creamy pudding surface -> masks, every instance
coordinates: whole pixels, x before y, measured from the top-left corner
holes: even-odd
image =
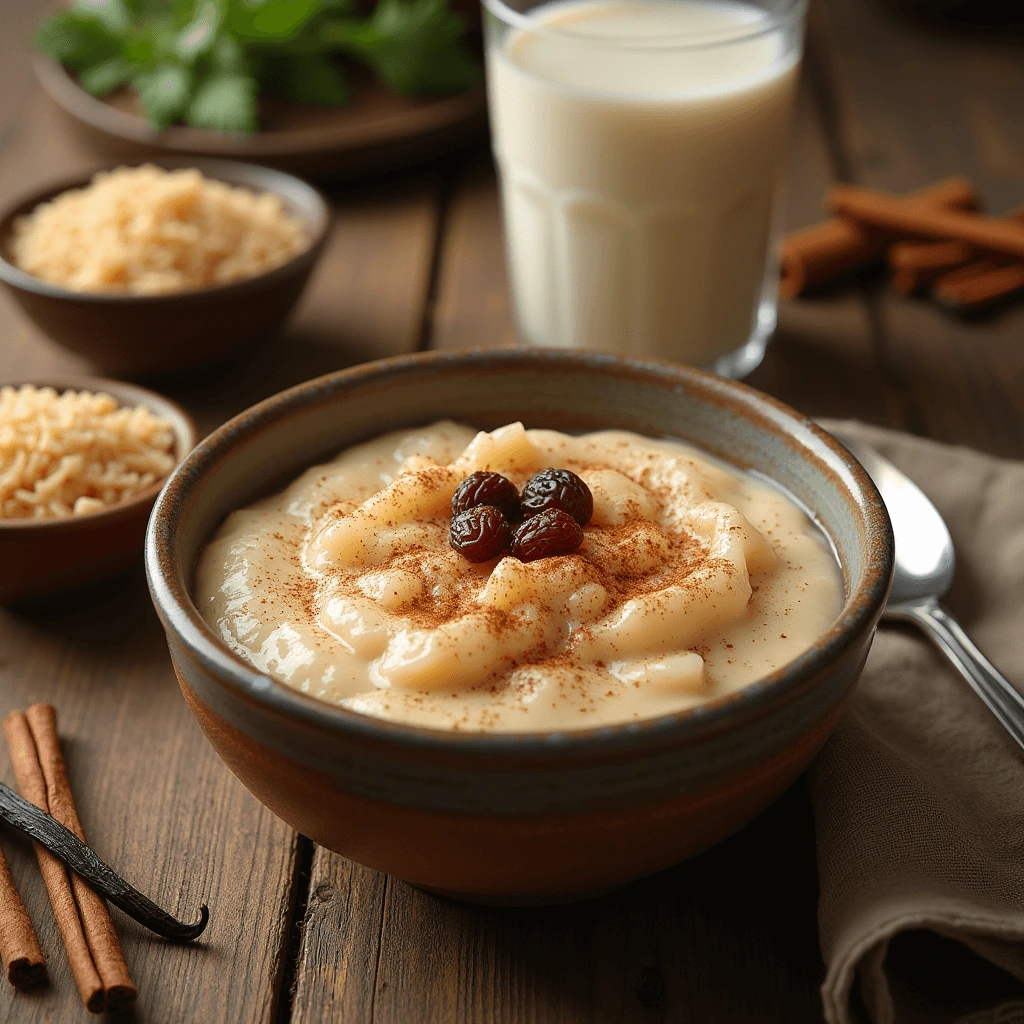
[[[487,434],[450,421],[390,434],[346,450],[330,463],[311,468],[280,493],[231,514],[199,557],[195,580],[196,602],[204,618],[230,648],[269,676],[324,701],[377,717],[440,729],[505,732],[574,729],[649,718],[697,705],[741,688],[797,657],[828,631],[842,607],[843,587],[836,559],[820,531],[789,497],[756,477],[728,469],[690,446],[614,430],[575,436],[511,424]],[[510,554],[473,563],[449,545],[452,495],[466,478],[480,469],[501,473],[519,487],[548,466],[577,473],[593,494],[593,511],[577,551],[523,562]]]

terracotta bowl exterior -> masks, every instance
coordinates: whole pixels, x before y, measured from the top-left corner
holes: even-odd
[[[289,212],[305,224],[309,246],[282,266],[256,277],[226,285],[162,295],[137,295],[75,292],[47,282],[23,271],[7,260],[7,242],[14,220],[68,189],[88,185],[94,171],[46,188],[18,201],[0,214],[0,278],[25,313],[55,342],[90,361],[97,369],[115,376],[146,379],[182,373],[224,358],[246,342],[268,334],[281,324],[297,302],[322,250],[330,218],[326,202],[316,189],[297,178],[277,170],[233,161],[198,159],[159,159],[150,161],[166,168],[197,167],[206,177],[280,196]]]
[[[141,561],[148,516],[164,481],[160,481],[133,499],[97,513],[51,520],[0,520],[0,604],[17,604],[34,601],[101,581]],[[17,386],[24,383],[53,387],[60,392],[69,389],[107,392],[122,405],[133,406],[143,405],[172,423],[175,434],[175,456],[179,463],[194,446],[199,437],[194,422],[179,406],[160,395],[137,386],[97,378],[71,377],[31,381],[0,381]]]
[[[433,353],[382,361],[307,382],[251,408],[211,435],[181,465],[158,499],[147,536],[147,574],[183,693],[202,728],[228,766],[258,798],[300,832],[354,860],[438,892],[491,903],[555,902],[606,890],[684,859],[732,833],[774,800],[806,768],[833,728],[861,670],[891,581],[893,544],[887,513],[867,475],[841,445],[807,419],[745,386],[680,367],[577,352],[507,350],[486,352]],[[764,472],[813,510],[838,552],[847,590],[846,605],[831,631],[798,660],[738,693],[659,719],[589,730],[512,735],[452,733],[388,723],[316,701],[261,674],[226,648],[200,617],[190,597],[192,567],[200,549],[229,511],[281,486],[305,468],[362,439],[446,417],[490,428],[520,418],[527,425],[573,431],[614,427],[690,441],[739,467]]]

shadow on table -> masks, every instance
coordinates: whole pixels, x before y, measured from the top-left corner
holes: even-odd
[[[185,406],[194,417],[202,434],[206,434],[227,420],[252,405],[278,392],[307,380],[377,358],[380,353],[359,337],[346,334],[340,325],[337,330],[317,329],[288,330],[257,341],[230,360],[187,376],[161,382],[159,389]]]
[[[390,948],[397,956],[407,944],[410,962],[419,959],[416,949],[436,937],[459,935],[457,949],[435,949],[430,959],[442,973],[442,962],[457,956],[460,1012],[477,1014],[480,1006],[515,1008],[512,1019],[570,1022],[597,1021],[633,1022],[670,1021],[797,1024],[820,1020],[819,984],[823,970],[816,941],[816,873],[811,805],[802,782],[742,832],[693,860],[594,901],[561,907],[515,910],[485,909],[437,899],[393,881],[387,911]],[[412,986],[433,984],[413,971],[398,984]]]
[[[48,636],[92,653],[115,653],[120,657],[144,658],[153,653],[155,640],[160,642],[157,648],[163,656],[163,632],[150,599],[140,555],[139,564],[108,580],[64,594],[42,599],[30,605],[3,611],[7,615],[17,620],[25,627],[45,632]]]
[[[887,381],[880,372],[872,354],[859,338],[844,338],[831,311],[832,303],[824,300],[816,309],[813,300],[807,300],[805,308],[784,314],[779,327],[768,348],[763,362],[745,382],[778,398],[801,412],[814,417],[855,418],[881,425],[891,425],[898,415]]]

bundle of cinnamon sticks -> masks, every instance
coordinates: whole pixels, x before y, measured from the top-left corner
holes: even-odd
[[[884,259],[891,271],[891,284],[902,294],[928,293],[945,307],[965,314],[983,309],[1024,290],[1024,208],[999,217],[983,216],[975,188],[965,178],[951,177],[903,197],[846,184],[832,186],[824,204],[833,217],[823,223],[791,233],[782,243],[780,295],[792,299],[812,288],[861,270]]]
[[[35,844],[37,860],[68,955],[72,972],[86,1008],[92,1013],[121,1009],[134,1003],[136,995],[106,903],[87,884],[46,849]],[[12,712],[3,723],[18,787],[25,798],[54,817],[84,842],[85,836],[72,794],[58,739],[55,709],[47,704],[35,704],[25,712]],[[45,979],[45,959],[35,931],[13,881],[4,856],[0,850],[0,954],[10,983],[23,988]]]

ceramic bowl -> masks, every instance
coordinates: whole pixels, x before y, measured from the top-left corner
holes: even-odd
[[[755,816],[799,776],[830,734],[860,673],[890,584],[894,545],[887,514],[871,481],[849,453],[808,419],[745,386],[685,368],[578,352],[508,350],[425,354],[373,363],[308,382],[258,404],[209,436],[179,467],[158,499],[147,536],[146,573],[184,696],[208,737],[229,767],[258,798],[303,834],[347,857],[439,893],[498,903],[551,902],[583,897],[662,869],[715,843]],[[800,658],[743,690],[696,708],[641,722],[576,731],[523,734],[461,734],[386,722],[323,703],[264,676],[229,650],[202,619],[189,593],[196,555],[228,512],[280,487],[308,466],[369,437],[448,416],[488,429],[519,418],[529,426],[575,431],[614,427],[689,441],[740,468],[764,472],[813,510],[838,552],[848,596],[833,629]]]
[[[75,292],[47,282],[23,271],[7,260],[7,241],[15,219],[68,189],[88,185],[93,172],[56,184],[14,202],[0,213],[0,278],[24,311],[51,339],[91,362],[100,371],[116,376],[146,379],[181,373],[224,358],[244,343],[272,332],[282,323],[297,302],[321,252],[329,223],[329,209],[320,192],[300,179],[277,170],[240,162],[194,158],[151,160],[162,168],[195,167],[208,177],[260,192],[279,194],[287,210],[306,224],[308,247],[284,264],[256,277],[225,285],[161,295],[137,295]]]
[[[141,561],[147,520],[157,495],[163,484],[162,480],[132,499],[98,512],[47,521],[0,519],[0,604],[17,604],[35,601],[106,579]],[[173,402],[144,388],[115,381],[83,376],[30,381],[1,381],[16,386],[25,383],[53,387],[60,392],[70,389],[108,392],[121,405],[143,405],[171,422],[175,436],[175,456],[179,462],[198,440],[198,431],[188,414]]]

